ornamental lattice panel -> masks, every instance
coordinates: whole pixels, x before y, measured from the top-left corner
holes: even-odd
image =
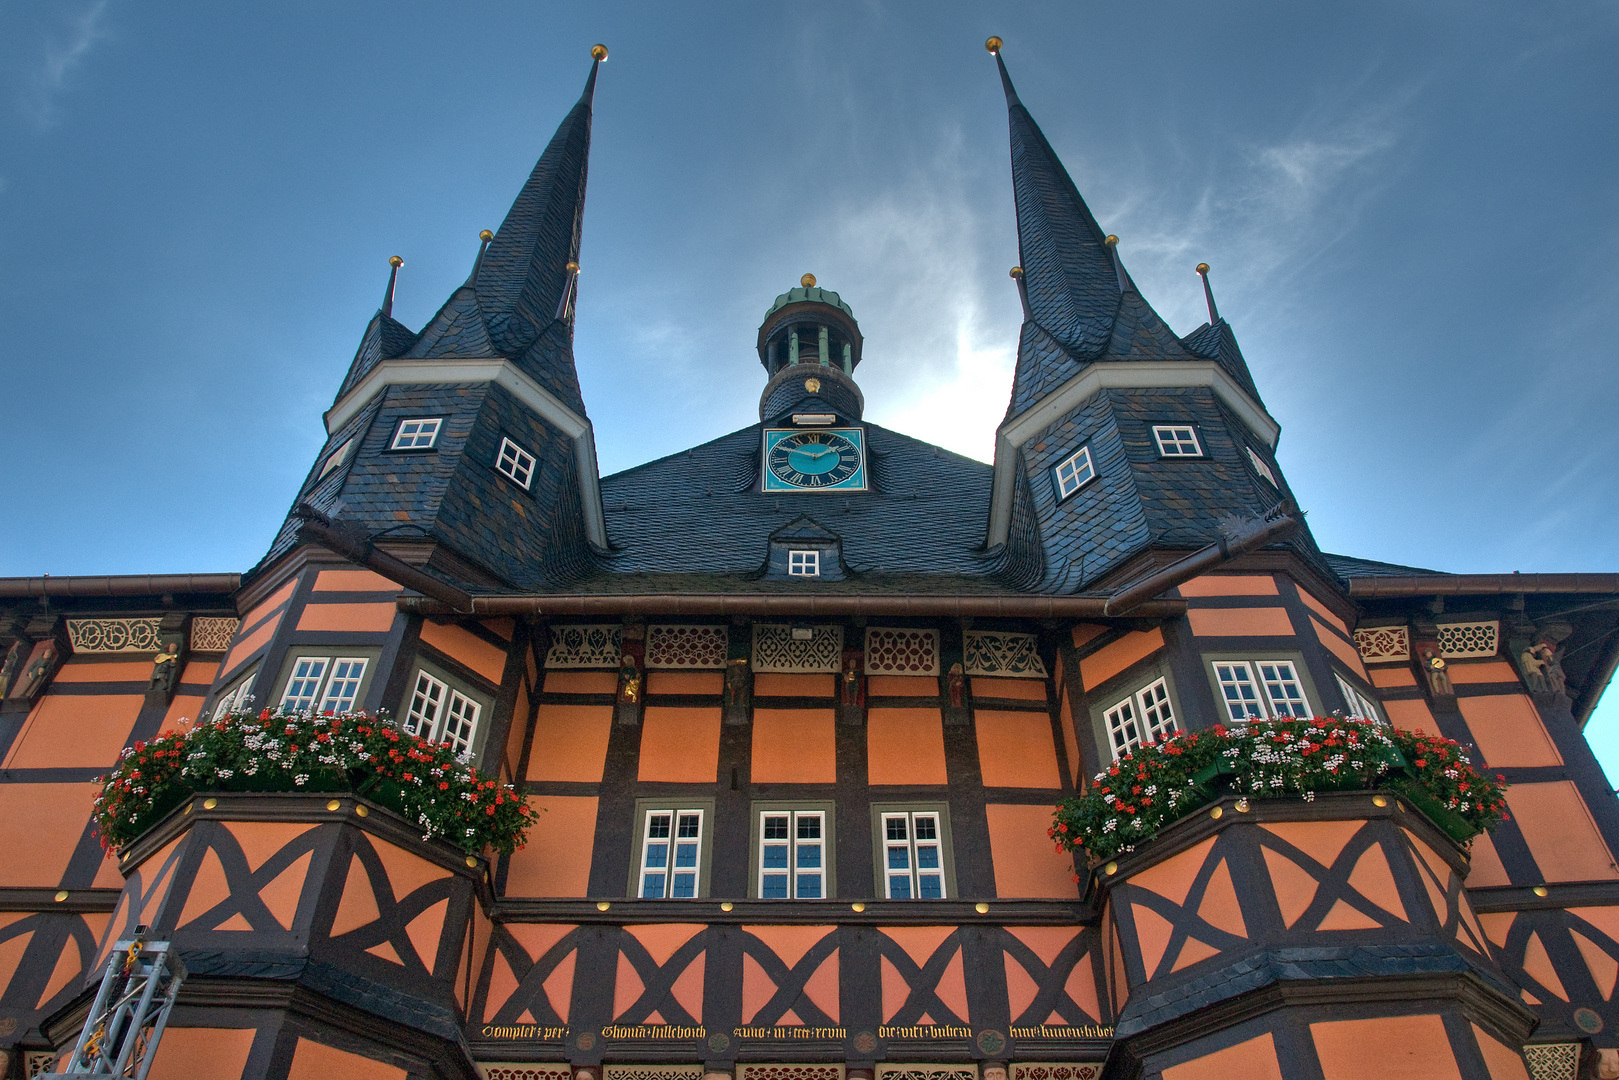
[[[224,652],[229,646],[235,635],[240,619],[224,617],[197,617],[192,620],[190,636],[190,650],[194,652]]]
[[[565,1064],[540,1064],[519,1062],[513,1063],[500,1062],[496,1063],[479,1063],[477,1067],[485,1080],[571,1080],[572,1067]]]
[[[67,620],[69,638],[75,653],[157,652],[159,648],[158,639],[159,617],[148,618]]]
[[[937,630],[909,628],[885,628],[873,627],[867,629],[865,640],[865,670],[867,674],[922,675],[939,675],[939,635]]]
[[[878,1063],[875,1070],[875,1080],[978,1080],[977,1066],[972,1065],[949,1066],[934,1064],[894,1064]]]
[[[648,627],[645,663],[646,669],[722,669],[726,666],[728,645],[728,629],[724,626],[702,625],[654,625]]]
[[[1441,654],[1448,658],[1478,658],[1493,657],[1497,652],[1499,629],[1499,621],[1491,621],[1444,624],[1438,626],[1438,641]]]
[[[792,637],[793,626],[785,624],[754,624],[752,649],[754,671],[768,673],[818,673],[839,671],[843,644],[843,628],[839,626],[814,626],[811,638],[798,641]]]
[[[1408,660],[1410,651],[1408,626],[1403,625],[1393,626],[1361,628],[1354,631],[1354,640],[1363,660],[1370,663]]]
[[[1101,1063],[1028,1063],[1018,1062],[1008,1067],[1009,1080],[1096,1080],[1101,1076],[1102,1068]]]
[[[1038,653],[1038,637],[1032,634],[992,631],[969,631],[965,634],[964,649],[964,670],[967,675],[1036,678],[1047,678],[1047,671]]]
[[[1524,1056],[1530,1077],[1534,1080],[1577,1080],[1580,1058],[1580,1044],[1576,1043],[1530,1044],[1524,1046]]]
[[[55,1065],[56,1055],[54,1051],[24,1051],[25,1074],[28,1080],[51,1073]]]
[[[737,1080],[844,1080],[847,1067],[841,1064],[762,1064],[744,1063],[739,1065],[737,1071]]]
[[[604,1066],[604,1080],[702,1080],[704,1069],[701,1065],[610,1065]]]
[[[595,625],[551,625],[550,630],[552,643],[546,657],[545,668],[551,669],[617,668],[621,660],[621,645],[623,628],[621,624],[599,624]]]

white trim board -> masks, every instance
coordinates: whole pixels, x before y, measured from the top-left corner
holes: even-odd
[[[351,391],[336,402],[322,417],[329,435],[342,426],[388,386],[459,383],[493,383],[507,390],[542,418],[565,433],[573,442],[587,540],[601,549],[608,547],[592,425],[509,361],[499,357],[472,359],[392,359],[379,362]]]
[[[1232,409],[1254,435],[1273,451],[1279,439],[1280,425],[1214,361],[1093,362],[1029,409],[1001,425],[997,433],[992,496],[986,545],[991,548],[1008,541],[1018,449],[1103,389],[1209,388]]]

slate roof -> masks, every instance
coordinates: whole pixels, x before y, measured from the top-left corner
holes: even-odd
[[[1448,575],[1449,572],[1418,568],[1342,555],[1323,553],[1322,557],[1337,575],[1345,580],[1358,577],[1397,577],[1417,575]]]

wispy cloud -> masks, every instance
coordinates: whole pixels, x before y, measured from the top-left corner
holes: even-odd
[[[105,36],[104,20],[110,0],[94,0],[68,20],[65,25],[45,33],[40,56],[24,91],[21,105],[31,119],[41,127],[50,127],[57,122],[59,99],[76,71],[80,68],[98,41]]]

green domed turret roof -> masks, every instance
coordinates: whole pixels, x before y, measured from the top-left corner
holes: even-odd
[[[852,311],[847,304],[843,302],[837,293],[814,286],[794,288],[778,296],[767,311],[765,318],[767,320],[778,310],[790,304],[803,302],[822,303],[838,308],[852,319],[854,318]]]

